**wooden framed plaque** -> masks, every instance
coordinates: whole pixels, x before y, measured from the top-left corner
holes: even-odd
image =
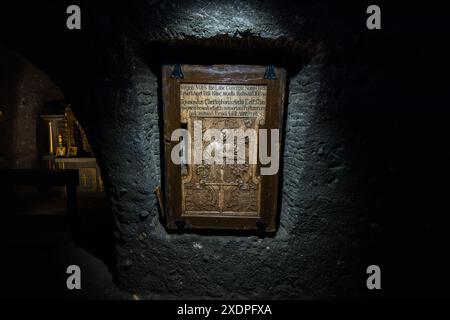
[[[271,66],[229,65],[163,65],[162,70],[162,83],[164,130],[164,217],[168,229],[219,229],[256,230],[264,232],[275,232],[277,227],[277,208],[279,187],[280,149],[283,126],[284,101],[286,74],[284,69]],[[272,172],[262,174],[262,169],[271,166]],[[270,164],[264,155],[271,156]]]

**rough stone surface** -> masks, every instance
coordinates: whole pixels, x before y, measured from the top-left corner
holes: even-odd
[[[43,123],[36,121],[42,113],[45,102],[62,98],[61,92],[42,71],[38,69],[25,59],[14,53],[0,47],[0,109],[5,113],[5,118],[0,127],[0,168],[36,168],[40,166],[39,159],[41,155],[38,149],[38,133],[41,125],[45,127]]]

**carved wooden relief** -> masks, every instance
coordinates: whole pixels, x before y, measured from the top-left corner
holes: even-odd
[[[256,66],[229,66],[225,65],[203,66],[182,65],[180,66],[163,66],[162,73],[165,152],[164,211],[168,228],[251,229],[272,232],[276,230],[276,224],[278,185],[279,174],[260,176],[260,163],[249,161],[252,154],[256,157],[259,146],[259,136],[248,134],[264,129],[282,129],[284,98],[285,70],[274,68],[276,79],[265,79],[266,67]],[[180,141],[172,141],[172,133],[179,128],[186,130],[190,137],[200,137],[199,144],[184,145],[181,152],[183,156],[179,164],[174,164],[172,150]],[[241,150],[237,147],[239,140],[235,133],[245,133],[241,140]],[[210,131],[219,135],[212,139],[203,139]],[[202,161],[195,160],[200,146]],[[175,77],[174,70],[179,73]],[[208,155],[215,158],[209,160]]]

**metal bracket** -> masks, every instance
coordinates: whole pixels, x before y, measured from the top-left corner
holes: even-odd
[[[180,64],[176,64],[175,63],[174,68],[171,74],[171,77],[174,78],[180,79],[184,78],[184,75],[182,71],[181,66]]]
[[[276,78],[274,67],[273,65],[269,65],[266,69],[264,76],[265,79],[271,80],[275,80]]]

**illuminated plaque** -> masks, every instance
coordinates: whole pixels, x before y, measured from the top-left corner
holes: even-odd
[[[201,66],[189,65],[167,65],[162,67],[164,130],[164,215],[168,229],[222,229],[255,230],[270,232],[276,231],[281,138],[283,119],[285,80],[285,70],[278,68],[270,67],[275,76],[267,78],[267,67],[260,66],[230,65]]]

